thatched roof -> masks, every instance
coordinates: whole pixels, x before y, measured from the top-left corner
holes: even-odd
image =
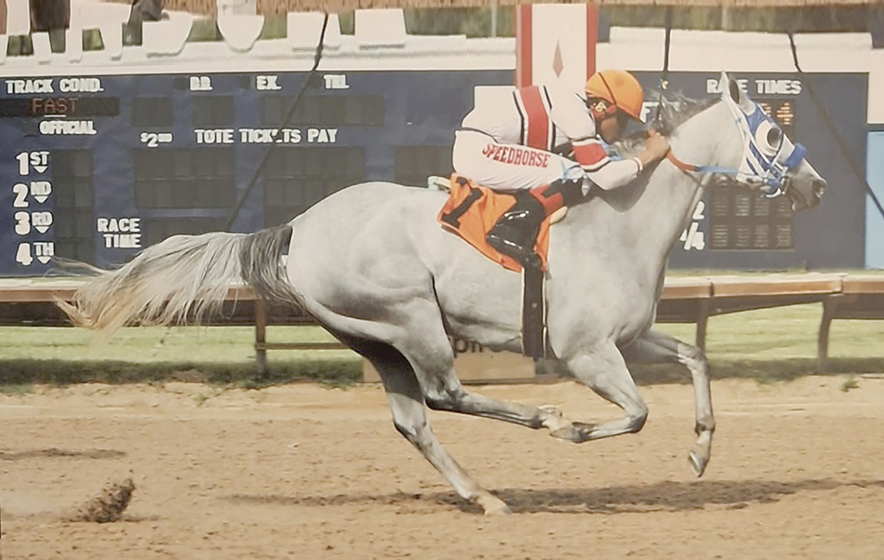
[[[259,14],[269,14],[302,11],[326,11],[338,13],[351,11],[357,9],[380,8],[432,8],[455,7],[489,7],[495,4],[501,6],[532,3],[517,0],[430,0],[257,0]],[[743,8],[843,6],[884,5],[884,0],[594,0],[591,4],[614,6],[666,6],[681,7],[714,6]],[[216,0],[164,0],[166,9],[189,11],[193,13],[214,14],[216,10]],[[542,3],[583,3],[579,2],[545,0]]]

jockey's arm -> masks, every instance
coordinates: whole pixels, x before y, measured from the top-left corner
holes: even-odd
[[[581,166],[585,175],[583,189],[584,195],[588,194],[592,184],[604,190],[613,190],[629,183],[640,175],[645,164],[640,157],[621,160],[612,160],[601,142],[597,137],[582,140],[572,141],[574,158]]]
[[[662,159],[669,152],[669,145],[667,140],[652,129],[649,134],[645,149],[637,156],[629,159],[617,160],[612,160],[598,138],[589,138],[582,141],[572,141],[574,158],[580,163],[587,179],[584,183],[583,191],[586,195],[593,184],[604,190],[611,190],[626,185],[639,176],[645,167]]]
[[[640,175],[646,166],[650,165],[664,158],[669,151],[669,141],[652,128],[648,133],[648,138],[645,144],[645,149],[638,156],[628,159],[612,160],[601,140],[596,136],[579,140],[571,140],[572,152],[574,157],[583,169],[586,179],[583,186],[583,195],[588,194],[591,185],[595,185],[601,189],[607,191],[624,186]]]

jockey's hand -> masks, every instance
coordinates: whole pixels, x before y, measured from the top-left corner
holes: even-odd
[[[651,127],[648,132],[648,138],[646,142],[645,150],[640,156],[644,165],[648,165],[661,159],[666,156],[670,149],[669,141],[665,137]]]

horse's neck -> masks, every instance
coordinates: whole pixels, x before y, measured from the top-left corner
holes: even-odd
[[[603,195],[607,200],[598,202],[620,209],[615,213],[599,212],[608,215],[611,222],[607,227],[617,232],[635,254],[630,267],[646,267],[646,276],[653,281],[661,274],[670,252],[688,223],[696,205],[703,192],[697,174],[685,172],[675,167],[671,162],[663,161],[652,171],[645,184],[640,182],[626,189],[636,189],[630,195],[635,198],[625,202],[622,198],[618,201],[613,198],[627,196],[614,192]],[[673,153],[680,159],[693,164],[706,165],[711,164],[718,147],[716,139],[721,137],[720,124],[716,124],[718,110],[714,105],[682,124],[671,140]],[[592,228],[593,217],[588,217],[587,227]]]
[[[656,256],[654,260],[662,266],[690,219],[703,192],[698,174],[681,170],[668,161],[663,161],[653,171],[648,178],[644,192],[628,212],[627,222],[632,229],[643,233],[642,245]],[[680,159],[692,164],[707,165],[712,162],[715,145],[710,141],[712,136],[701,127],[692,125],[704,121],[702,114],[683,125],[671,142],[673,154]]]

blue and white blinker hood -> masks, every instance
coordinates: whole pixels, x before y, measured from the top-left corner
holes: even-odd
[[[801,144],[792,144],[779,127],[763,110],[759,104],[752,102],[755,111],[747,113],[730,96],[723,96],[724,101],[733,115],[744,141],[744,152],[739,169],[731,173],[737,180],[762,190],[769,199],[785,194],[787,187],[787,173],[799,166],[806,154],[806,148]]]

